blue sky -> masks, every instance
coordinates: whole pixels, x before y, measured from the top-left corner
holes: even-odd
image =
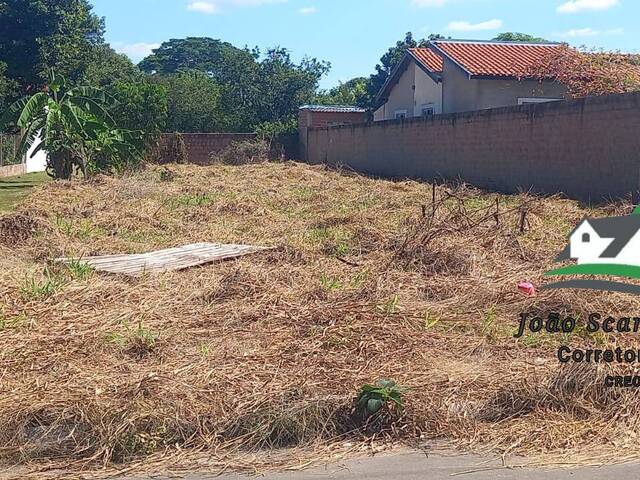
[[[354,77],[370,74],[386,49],[410,31],[420,38],[434,32],[455,38],[488,39],[503,31],[518,31],[572,44],[638,53],[640,49],[640,1],[636,0],[92,0],[97,14],[106,17],[107,39],[119,51],[138,61],[164,40],[189,36],[207,36],[224,40],[240,47],[247,45],[265,48],[279,45],[288,48],[297,61],[305,55],[330,61],[333,69],[320,85],[327,88]]]

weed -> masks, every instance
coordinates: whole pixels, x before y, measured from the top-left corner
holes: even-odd
[[[119,333],[109,333],[106,337],[107,342],[113,344],[122,349],[128,354],[133,357],[140,359],[144,357],[155,350],[159,335],[143,325],[140,319],[135,328],[131,328],[128,322],[122,322],[126,332],[125,336]]]
[[[436,326],[440,321],[440,318],[438,317],[431,318],[429,312],[425,312],[425,317],[424,326],[425,330],[429,330]]]
[[[492,305],[489,309],[482,323],[482,334],[489,334],[493,327],[497,318],[496,312],[495,305]]]
[[[41,280],[36,279],[34,276],[26,277],[20,290],[23,296],[27,299],[31,299],[33,300],[47,297],[51,295],[64,284],[63,283],[60,278],[53,274],[48,267],[45,267],[44,272],[44,278]]]
[[[66,218],[56,213],[55,217],[54,222],[57,228],[68,237],[73,237],[73,221]]]
[[[197,194],[192,194],[182,195],[177,197],[172,200],[173,205],[176,206],[190,207],[195,206],[205,206],[210,204],[213,202],[213,198],[207,194],[201,193]]]
[[[320,280],[322,286],[325,290],[330,291],[337,290],[343,287],[340,282],[337,278],[331,277],[325,274],[322,274]]]
[[[308,201],[312,200],[315,195],[315,191],[309,187],[297,187],[299,188],[294,188],[292,191],[293,196],[294,196],[303,201]]]
[[[106,336],[106,340],[107,342],[115,345],[121,348],[124,348],[127,343],[127,338],[124,336],[118,333],[108,333]]]
[[[367,271],[361,271],[355,274],[350,283],[350,287],[357,289],[362,287],[367,279],[368,273]]]
[[[26,322],[26,316],[23,314],[16,316],[11,317],[7,317],[2,313],[0,311],[0,332],[11,329],[18,328]]]
[[[404,407],[403,395],[408,389],[399,385],[394,380],[382,379],[377,381],[375,385],[366,384],[362,386],[356,400],[356,412],[364,418],[366,418],[377,413],[384,407],[388,407],[390,403],[400,410]]]
[[[139,319],[137,327],[134,333],[134,338],[139,345],[145,350],[149,351],[153,350],[156,345],[158,335],[143,325],[141,320]]]
[[[397,313],[399,309],[399,299],[398,295],[394,295],[391,299],[388,300],[385,304],[377,306],[378,311],[390,315]]]
[[[331,238],[331,233],[329,227],[318,227],[310,230],[309,232],[309,236],[312,240],[317,241],[323,241]]]
[[[85,280],[89,279],[92,275],[94,271],[92,266],[78,259],[71,259],[66,265],[73,278],[80,280]]]

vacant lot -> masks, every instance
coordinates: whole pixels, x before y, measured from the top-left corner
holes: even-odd
[[[591,312],[623,316],[640,313],[640,302],[629,295],[556,291],[526,299],[515,287],[521,279],[538,283],[566,242],[566,235],[583,216],[631,212],[631,205],[615,204],[591,212],[566,199],[497,195],[459,186],[384,181],[293,163],[241,166],[157,166],[121,178],[99,177],[89,182],[55,182],[36,189],[15,213],[0,218],[0,463],[23,464],[42,475],[56,467],[93,471],[100,469],[235,468],[248,470],[297,464],[365,442],[445,438],[463,447],[537,456],[544,461],[614,461],[640,457],[637,435],[640,416],[635,392],[603,389],[602,380],[606,367],[561,368],[555,357],[558,344],[634,346],[634,335],[618,338],[586,333],[514,337],[520,312],[556,312],[584,317]],[[53,258],[143,251],[202,241],[270,246],[275,250],[242,259],[176,273],[136,278],[99,275],[78,264],[69,269],[51,264]],[[404,413],[363,427],[353,420],[349,406],[361,385],[388,377],[409,388]],[[266,447],[298,447],[284,455],[262,455]]]

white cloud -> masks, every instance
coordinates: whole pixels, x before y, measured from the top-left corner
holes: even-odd
[[[454,21],[450,22],[447,26],[447,30],[456,31],[463,31],[467,32],[471,31],[492,30],[498,29],[502,27],[503,23],[500,19],[492,19],[483,22],[475,23],[471,23],[467,21]]]
[[[187,9],[190,11],[198,12],[206,14],[213,14],[218,13],[219,9],[217,5],[213,3],[205,1],[194,1],[188,4]]]
[[[243,7],[254,7],[271,4],[284,3],[288,0],[206,0],[208,1],[201,0],[197,1],[191,1],[187,6],[187,10],[207,14],[216,14],[226,8]]]
[[[153,52],[151,51],[160,47],[160,43],[148,43],[142,42],[129,44],[122,42],[115,42],[111,45],[118,53],[122,53],[128,56],[133,62],[138,62]]]
[[[624,34],[624,28],[616,28],[604,30],[598,30],[588,27],[586,28],[572,29],[562,32],[558,32],[556,36],[572,38],[581,37],[599,36],[620,35]]]
[[[449,0],[411,0],[411,5],[415,7],[421,8],[434,7],[442,7]]]
[[[619,4],[619,0],[570,0],[557,7],[557,12],[562,13],[576,13],[584,11],[600,11],[609,9]]]
[[[317,13],[318,9],[314,6],[309,6],[311,7],[307,7],[299,9],[298,12],[301,15],[311,15]]]

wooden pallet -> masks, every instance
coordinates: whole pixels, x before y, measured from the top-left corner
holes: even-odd
[[[93,267],[96,271],[133,276],[170,271],[181,270],[222,260],[235,258],[269,249],[262,247],[239,245],[229,245],[205,243],[199,243],[173,248],[140,254],[133,254],[98,256],[79,259],[65,258],[60,258],[55,261],[67,264],[74,261],[79,261]]]

